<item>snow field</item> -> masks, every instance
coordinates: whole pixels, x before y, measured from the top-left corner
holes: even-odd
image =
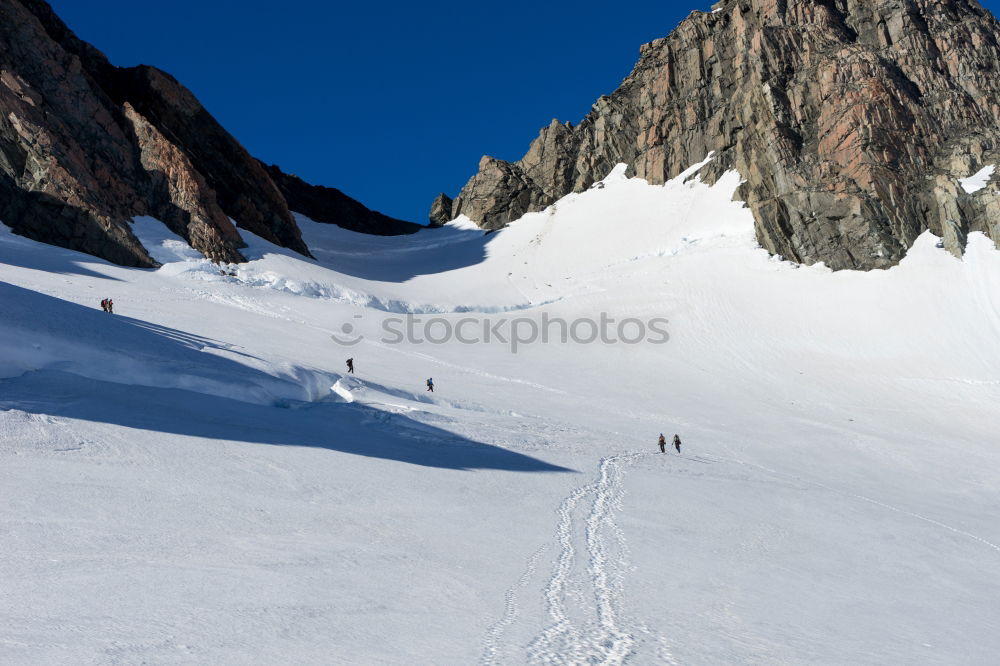
[[[127,269],[0,232],[0,522],[6,538],[0,565],[0,662],[12,664],[413,664],[925,664],[991,664],[1000,646],[1000,524],[1000,438],[1000,254],[982,234],[973,234],[964,260],[955,259],[925,234],[898,268],[864,274],[782,263],[756,246],[750,213],[731,197],[741,179],[733,172],[711,187],[697,180],[697,164],[685,176],[655,188],[616,169],[599,185],[487,236],[464,220],[410,237],[367,237],[299,218],[315,262],[246,235],[250,263],[220,269],[190,251],[153,219],[136,220],[136,231],[164,266],[154,271]],[[667,319],[667,344],[525,343],[513,354],[508,343],[383,341],[384,321],[409,314],[457,322],[463,318]],[[657,453],[658,433],[682,435],[682,455]],[[96,307],[108,295],[117,303],[113,317]],[[356,345],[338,345],[348,323]],[[357,375],[344,375],[347,357],[354,357]]]

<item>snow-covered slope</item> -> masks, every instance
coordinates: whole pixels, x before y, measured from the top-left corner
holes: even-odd
[[[165,266],[155,271],[127,269],[0,232],[0,528],[0,662],[7,664],[555,664],[991,664],[1000,649],[1000,406],[1000,254],[984,236],[973,234],[965,260],[955,259],[926,234],[896,269],[864,274],[790,265],[755,247],[751,215],[731,198],[740,176],[731,173],[712,188],[684,177],[655,188],[616,170],[602,183],[488,236],[462,221],[411,237],[372,237],[299,219],[317,263],[254,239],[245,265],[218,267],[194,254],[153,219],[137,220],[136,232]],[[655,444],[659,432],[683,438],[682,454],[660,455]],[[602,318],[615,342],[584,342]],[[97,307],[105,296],[115,299],[114,316]],[[347,357],[354,357],[357,375],[342,374]],[[562,320],[579,341],[563,340]],[[550,340],[528,339],[547,326]],[[397,340],[409,324],[416,339]]]

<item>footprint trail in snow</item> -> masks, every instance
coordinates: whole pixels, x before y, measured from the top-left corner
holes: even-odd
[[[649,635],[649,629],[626,617],[623,610],[625,576],[629,566],[626,539],[616,520],[624,495],[623,481],[627,467],[648,453],[631,453],[602,458],[596,479],[574,490],[558,507],[559,521],[555,536],[557,552],[551,575],[541,591],[544,600],[545,614],[541,621],[543,628],[537,631],[527,647],[526,662],[532,664],[599,664],[609,666],[624,664],[636,648],[640,634]],[[504,617],[492,627],[487,637],[481,664],[501,664],[503,634],[514,624],[520,614],[516,590],[526,587],[536,571],[539,552],[535,552],[518,584],[507,593]]]

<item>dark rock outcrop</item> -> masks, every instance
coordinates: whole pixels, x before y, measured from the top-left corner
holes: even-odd
[[[130,219],[140,214],[157,217],[209,258],[222,262],[244,261],[239,249],[244,246],[237,227],[309,256],[284,194],[265,168],[202,107],[195,97],[171,76],[152,67],[117,68],[102,53],[74,36],[43,0],[0,0],[0,221],[27,237],[96,255],[122,265],[149,267],[157,265],[131,231]],[[340,196],[315,194],[308,215],[358,230],[379,233],[406,228],[404,223],[372,212],[333,189]],[[300,183],[297,190],[307,191],[310,186]]]
[[[422,225],[397,219],[369,209],[359,202],[335,188],[312,185],[294,175],[286,174],[275,165],[262,165],[270,179],[274,182],[290,209],[318,222],[333,224],[354,231],[378,235],[400,235],[414,233],[424,228]]]
[[[44,3],[1,0],[0,5],[0,215],[0,220],[24,236],[98,255],[125,265],[150,266],[155,264],[131,232],[127,220],[146,211],[144,194],[137,185],[145,179],[123,112],[112,103],[83,63],[99,62],[101,56],[70,36]],[[58,39],[65,39],[68,50]]]
[[[214,190],[219,206],[238,226],[274,243],[308,256],[309,252],[281,194],[256,159],[211,116],[190,92],[169,75],[153,67],[141,66],[132,68],[116,69],[107,84],[111,96],[118,104],[130,104],[164,133],[185,154],[204,176],[208,186]]]
[[[694,12],[667,37],[643,46],[635,69],[613,94],[600,98],[579,126],[554,122],[544,129],[521,161],[509,163],[487,157],[453,203],[448,216],[466,215],[488,230],[500,227],[528,212],[542,209],[566,194],[585,190],[618,163],[629,164],[629,173],[662,184],[715,150],[716,158],[700,172],[711,183],[727,170],[736,168],[746,181],[736,195],[753,210],[759,242],[771,252],[804,263],[824,262],[832,268],[882,269],[898,262],[918,235],[927,229],[944,236],[947,246],[959,253],[966,233],[981,230],[1000,242],[1000,190],[996,182],[972,195],[961,190],[956,180],[1000,159],[1000,25],[974,0],[722,0],[712,13]]]
[[[444,193],[440,193],[433,202],[429,214],[429,222],[431,227],[440,227],[452,219],[453,200]]]
[[[213,260],[226,263],[243,261],[243,256],[235,249],[242,245],[242,239],[216,200],[215,194],[184,152],[164,137],[161,131],[126,102],[123,107],[127,118],[131,121],[140,150],[140,161],[149,178],[148,212]]]

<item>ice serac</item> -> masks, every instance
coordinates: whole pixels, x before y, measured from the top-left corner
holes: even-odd
[[[974,0],[722,0],[711,13],[694,12],[667,37],[642,46],[637,67],[612,95],[601,97],[578,126],[554,122],[544,129],[521,160],[511,163],[487,157],[454,201],[449,216],[464,214],[488,229],[500,228],[527,212],[543,209],[567,193],[582,191],[605,176],[616,163],[627,163],[630,174],[661,184],[715,151],[716,158],[699,173],[709,183],[735,167],[746,181],[736,194],[753,210],[759,242],[772,253],[805,263],[824,262],[834,269],[874,269],[895,265],[924,229],[943,236],[950,250],[961,253],[967,233],[981,231],[1000,242],[1000,190],[996,181],[974,193],[966,193],[957,182],[989,164],[1000,163],[1000,25]]]

